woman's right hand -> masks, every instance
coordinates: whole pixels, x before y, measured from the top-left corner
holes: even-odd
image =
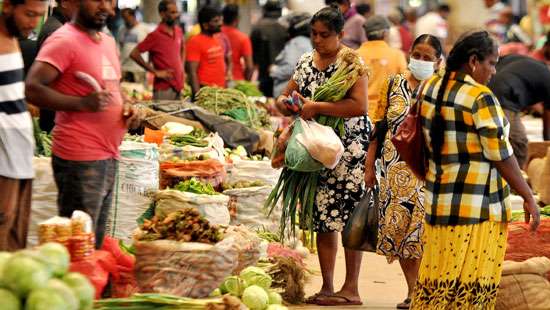
[[[375,186],[377,179],[376,181],[376,176],[374,167],[366,167],[365,169],[365,173],[364,177],[365,185],[367,188],[372,188]]]
[[[288,97],[284,96],[285,95],[280,95],[277,99],[275,105],[280,113],[281,113],[286,116],[288,116],[292,115],[292,111],[290,111],[285,103],[285,99],[286,101]]]
[[[540,224],[540,211],[533,197],[531,195],[530,199],[528,199],[524,200],[523,208],[525,213],[525,223],[530,223],[530,228],[532,232],[535,232]]]

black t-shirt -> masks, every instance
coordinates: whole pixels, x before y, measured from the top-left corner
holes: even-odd
[[[488,86],[494,93],[499,100],[500,104],[505,109],[517,112],[521,111],[530,106],[540,102],[544,103],[545,109],[550,109],[550,71],[547,66],[543,63],[525,56],[515,55],[510,55],[502,58],[497,65],[497,72],[491,80]]]

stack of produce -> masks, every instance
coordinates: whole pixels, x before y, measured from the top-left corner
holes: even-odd
[[[220,115],[227,115],[241,122],[250,127],[254,128],[271,127],[271,123],[266,110],[257,108],[248,98],[244,93],[236,89],[213,87],[202,87],[196,96],[196,104],[201,107],[213,113]]]
[[[243,181],[239,181],[231,183],[225,183],[222,185],[224,192],[225,190],[240,189],[254,187],[260,187],[265,186],[267,185],[263,182],[258,180],[253,181],[249,181],[241,180]]]
[[[33,118],[33,123],[35,143],[36,147],[35,148],[35,156],[40,156],[51,157],[52,153],[51,151],[52,145],[52,139],[51,135],[46,132],[41,130],[39,124],[39,118]]]
[[[231,276],[225,279],[220,288],[214,291],[212,295],[216,296],[217,295],[228,294],[240,298],[245,305],[251,310],[282,310],[287,308],[282,305],[282,299],[281,295],[271,289],[272,279],[263,269],[256,267],[248,267],[240,272],[239,276]]]
[[[78,273],[69,273],[69,253],[63,245],[56,243],[47,243],[33,250],[24,250],[14,253],[0,252],[0,307],[4,310],[20,309],[33,310],[85,310],[92,309],[95,290],[86,277]]]
[[[313,233],[313,213],[314,203],[319,177],[319,171],[309,172],[294,171],[284,166],[278,182],[268,198],[265,205],[271,212],[278,207],[278,202],[282,200],[282,215],[280,221],[280,233],[283,237],[288,228],[294,236],[296,232],[296,225],[300,225],[301,228],[306,228]],[[323,85],[319,86],[313,95],[312,101],[336,102],[342,99],[353,85],[363,76],[368,73],[368,69],[364,64],[359,55],[355,51],[346,48],[339,53],[336,63],[338,69]],[[344,122],[342,118],[325,116],[318,116],[317,120],[320,124],[329,126],[338,131],[342,137],[344,133]],[[309,245],[313,247],[313,237]],[[286,224],[290,222],[290,227]]]
[[[205,219],[201,216],[198,210],[191,208],[184,208],[183,210],[172,213],[165,216],[155,216],[150,220],[145,220],[141,227],[142,232],[135,237],[138,241],[170,240],[186,242],[196,242],[210,244],[215,244],[223,239],[223,235],[220,230],[216,225],[212,225]]]
[[[256,83],[248,81],[242,80],[240,81],[236,81],[234,88],[234,89],[238,90],[242,92],[247,96],[252,97],[263,97],[264,95],[259,89]]]
[[[209,144],[208,140],[206,140],[207,134],[204,130],[198,129],[194,129],[191,133],[183,135],[172,135],[170,138],[170,143],[176,146],[183,147],[189,145],[196,147],[207,147]]]
[[[272,288],[281,291],[282,298],[287,302],[293,304],[299,304],[303,302],[305,295],[304,286],[305,288],[306,274],[307,270],[303,264],[298,260],[290,256],[274,256],[260,261],[257,266],[261,268],[273,279]]]
[[[225,296],[221,298],[195,299],[187,298],[164,294],[137,294],[128,298],[104,299],[95,302],[95,309],[102,310],[137,310],[152,310],[156,309],[169,310],[241,310],[241,302],[236,298],[229,296]]]
[[[215,159],[208,159],[204,160],[185,161],[175,162],[162,162],[160,165],[160,189],[164,189],[168,187],[173,187],[182,181],[190,179],[194,177],[203,182],[211,184],[215,188],[221,186],[226,174],[224,165],[219,161]]]
[[[177,184],[174,188],[175,189],[182,192],[188,192],[197,194],[214,195],[218,195],[219,193],[215,191],[211,184],[202,182],[195,178],[191,178],[191,179],[183,181]]]

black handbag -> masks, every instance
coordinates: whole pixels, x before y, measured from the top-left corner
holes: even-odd
[[[342,235],[343,246],[348,249],[371,252],[376,252],[377,248],[378,238],[379,210],[379,191],[377,185],[371,189],[369,189],[355,208],[344,229]]]

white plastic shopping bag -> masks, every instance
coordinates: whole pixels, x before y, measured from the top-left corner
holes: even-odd
[[[300,144],[302,144],[313,158],[323,164],[327,168],[334,169],[342,157],[344,151],[344,147],[341,140],[332,128],[327,126],[322,125],[314,121],[306,121],[301,118],[299,120],[301,123],[303,129],[303,133],[298,134],[296,138]]]

